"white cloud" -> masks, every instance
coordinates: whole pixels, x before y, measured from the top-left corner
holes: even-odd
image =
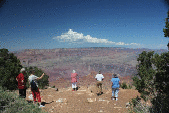
[[[64,41],[65,43],[65,41],[71,43],[69,42],[74,43],[82,43],[80,42],[95,43],[105,44],[116,45],[124,45],[128,46],[129,45],[136,46],[140,46],[140,44],[136,43],[130,43],[130,44],[122,42],[115,42],[109,41],[106,39],[101,39],[93,37],[92,37],[89,35],[85,36],[81,33],[78,33],[71,30],[73,29],[69,29],[69,30],[68,32],[63,34],[60,36],[55,37],[52,39],[57,39],[62,42]]]

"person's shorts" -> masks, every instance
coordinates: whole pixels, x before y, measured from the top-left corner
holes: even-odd
[[[112,88],[112,91],[118,90],[120,88]]]

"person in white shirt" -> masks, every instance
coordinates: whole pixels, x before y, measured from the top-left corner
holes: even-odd
[[[102,94],[102,82],[104,78],[104,77],[101,73],[101,71],[99,71],[99,75],[98,73],[95,78],[96,78],[97,82],[96,83],[97,94],[98,96]]]
[[[34,101],[33,103],[37,102],[36,101],[36,97],[38,100],[39,105],[40,103],[40,107],[44,107],[45,106],[41,105],[41,99],[39,90],[37,82],[37,80],[42,79],[43,75],[44,77],[44,73],[40,76],[42,77],[38,77],[34,75],[35,71],[33,70],[31,70],[31,74],[28,79],[30,84],[31,84],[32,81],[34,81],[36,85],[36,87],[34,90],[31,86],[31,89]]]

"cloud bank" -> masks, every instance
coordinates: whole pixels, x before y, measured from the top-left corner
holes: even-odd
[[[124,45],[129,46],[131,45],[136,46],[140,46],[140,44],[136,43],[132,43],[116,42],[109,41],[106,39],[101,39],[93,37],[92,37],[89,35],[85,36],[81,33],[78,33],[71,30],[73,29],[69,29],[69,30],[68,32],[63,34],[60,36],[55,37],[52,39],[56,39],[62,42],[77,43],[95,43],[102,44],[117,45]]]

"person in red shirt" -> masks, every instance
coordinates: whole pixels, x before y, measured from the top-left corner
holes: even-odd
[[[25,68],[23,68],[20,70],[20,74],[16,77],[17,82],[18,82],[19,96],[25,98],[26,96],[26,85],[25,87],[26,83],[25,78],[24,79],[24,74],[27,74],[25,72]]]
[[[76,89],[77,85],[76,87],[77,81],[77,77],[78,75],[74,69],[71,74],[71,78],[72,86],[73,90],[71,91],[76,91]]]

